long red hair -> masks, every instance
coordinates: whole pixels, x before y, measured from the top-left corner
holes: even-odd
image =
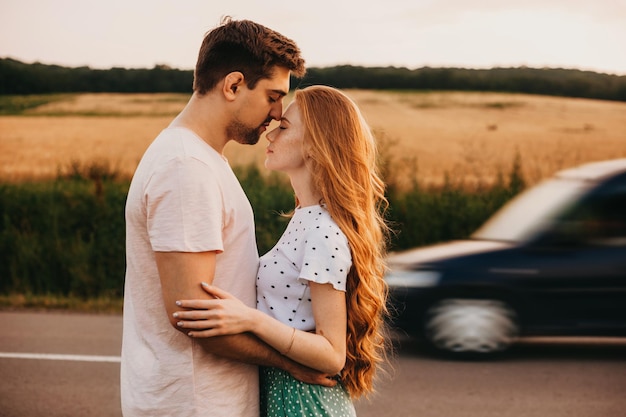
[[[294,100],[298,104],[305,127],[304,149],[312,176],[314,188],[319,191],[331,216],[347,237],[351,251],[353,263],[348,275],[346,292],[347,314],[347,351],[346,364],[342,374],[342,381],[352,397],[357,397],[372,391],[376,370],[385,357],[386,345],[385,328],[387,287],[383,277],[385,270],[385,254],[388,232],[384,217],[388,203],[385,197],[385,186],[378,173],[376,144],[371,131],[356,105],[347,95],[336,89],[324,86],[312,86],[295,92]]]

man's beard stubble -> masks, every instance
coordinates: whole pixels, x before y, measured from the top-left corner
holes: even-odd
[[[227,126],[226,131],[227,137],[234,140],[238,143],[246,145],[252,145],[257,144],[259,140],[262,133],[261,129],[264,125],[254,128],[245,125],[238,120],[234,120]]]

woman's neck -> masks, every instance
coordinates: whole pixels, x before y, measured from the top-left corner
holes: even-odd
[[[292,186],[300,207],[305,207],[320,204],[322,195],[318,191],[313,188],[310,174],[306,171],[303,175],[289,175]]]

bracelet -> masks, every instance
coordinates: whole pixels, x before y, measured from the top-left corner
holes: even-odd
[[[281,352],[282,355],[287,355],[290,351],[293,345],[295,338],[296,330],[294,327],[293,329],[290,342],[287,348],[284,352]]]

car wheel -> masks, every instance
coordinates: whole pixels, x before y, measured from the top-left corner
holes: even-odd
[[[459,356],[469,354],[488,355],[504,351],[515,341],[519,333],[519,328],[515,311],[504,302],[496,300],[472,299],[445,299],[436,303],[427,311],[424,332],[427,340],[438,351]]]

